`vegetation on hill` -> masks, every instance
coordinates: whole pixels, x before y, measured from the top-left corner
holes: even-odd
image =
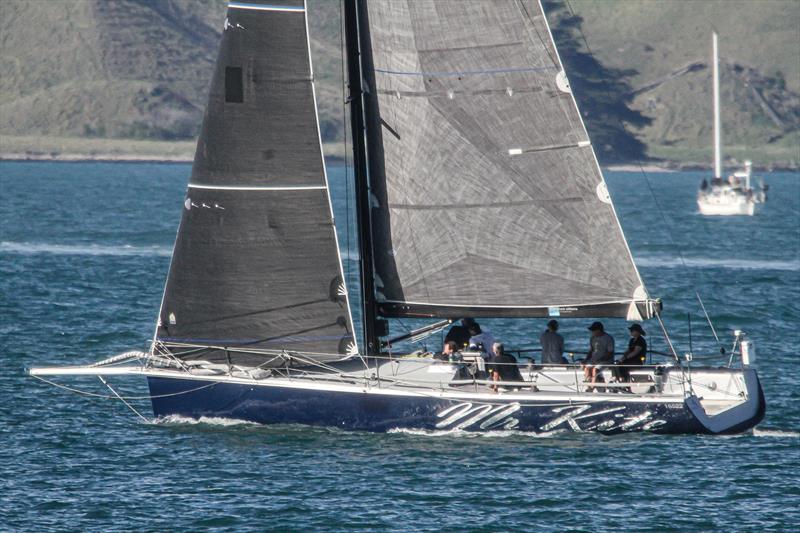
[[[800,113],[800,3],[793,0],[711,0],[704,2],[637,0],[545,0],[545,5],[569,76],[598,153],[605,162],[640,160],[649,157],[702,163],[710,160],[711,118],[709,69],[710,31],[715,26],[721,38],[723,119],[726,153],[741,158],[746,155],[759,163],[799,164]],[[58,145],[75,149],[81,138],[91,152],[113,144],[116,154],[127,140],[170,141],[186,149],[198,132],[224,17],[226,0],[66,0],[54,1],[2,0],[0,10],[0,152],[48,152]],[[309,19],[323,139],[341,155],[346,111],[343,102],[340,4],[338,0],[309,0]]]
[[[652,119],[631,108],[633,90],[629,80],[637,72],[633,69],[625,69],[610,67],[600,62],[586,47],[582,32],[583,18],[575,14],[566,3],[558,0],[547,0],[542,3],[552,27],[552,33],[565,68],[569,75],[570,85],[576,98],[598,158],[605,163],[616,162],[642,161],[647,159],[646,145],[636,137],[635,131],[651,123]]]
[[[797,168],[800,162],[800,2],[793,0],[714,0],[692,1],[662,0],[564,0],[565,5],[583,17],[582,31],[595,57],[608,67],[633,71],[628,79],[633,89],[631,107],[654,120],[634,133],[646,146],[650,157],[710,164],[712,158],[711,33],[718,32],[721,69],[721,98],[724,154],[730,159],[751,159],[758,165],[776,164]]]

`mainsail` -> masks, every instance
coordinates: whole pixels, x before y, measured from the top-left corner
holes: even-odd
[[[652,316],[656,302],[649,300],[629,250],[539,2],[518,0],[465,1],[459,0],[369,0],[360,21],[368,132],[375,281],[379,312],[385,316],[617,316],[636,318]]]
[[[271,359],[265,351],[297,353],[316,359],[329,359],[354,350],[352,321],[343,278],[320,140],[308,39],[305,3],[301,0],[280,0],[280,2],[230,2],[216,67],[161,308],[155,343],[180,357],[247,365],[286,364],[282,357]]]

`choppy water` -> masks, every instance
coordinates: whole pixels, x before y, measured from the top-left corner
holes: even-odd
[[[653,174],[649,177],[664,218],[640,174],[608,173],[609,185],[633,251],[651,293],[665,299],[665,319],[681,351],[688,350],[686,312],[692,313],[695,353],[714,353],[716,343],[703,323],[693,291],[698,289],[727,344],[734,329],[744,329],[757,342],[760,374],[768,400],[767,418],[754,433],[735,437],[553,435],[542,437],[510,431],[483,435],[401,432],[380,435],[301,427],[267,427],[224,420],[142,422],[117,402],[75,396],[24,376],[25,366],[89,362],[132,348],[143,348],[152,334],[189,169],[186,165],[0,163],[0,434],[4,455],[0,468],[0,530],[43,531],[341,529],[432,530],[639,530],[662,531],[729,530],[792,530],[800,521],[800,489],[796,470],[800,462],[799,361],[800,329],[800,175],[770,174],[771,197],[763,213],[755,217],[705,218],[695,214],[694,193],[700,174]],[[541,320],[517,324],[491,320],[490,329],[509,344],[524,348],[542,327]],[[338,220],[346,220],[342,169],[333,169],[330,176],[337,189]],[[569,345],[584,345],[585,324],[564,322]],[[104,395],[102,385],[88,377],[61,381]],[[147,394],[142,382],[116,380],[127,394]],[[624,323],[608,320],[609,328],[621,341]],[[651,343],[664,350],[650,322]]]

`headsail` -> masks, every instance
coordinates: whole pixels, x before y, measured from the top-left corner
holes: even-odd
[[[318,359],[328,359],[353,350],[353,329],[338,250],[320,141],[308,40],[305,4],[303,0],[230,2],[216,67],[161,308],[155,340],[180,357],[258,366],[269,360],[248,350],[285,350],[304,353]],[[193,346],[226,347],[222,349],[197,349]]]
[[[621,229],[539,1],[505,0],[478,2],[455,0],[371,0],[366,3],[366,23],[361,24],[367,94],[370,179],[374,196],[372,214],[376,284],[380,312],[386,316],[620,316],[634,318],[653,315],[654,302],[648,298]]]

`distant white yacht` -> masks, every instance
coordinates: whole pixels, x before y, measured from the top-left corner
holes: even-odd
[[[752,161],[745,161],[744,169],[729,175],[727,179],[722,179],[721,150],[721,131],[719,89],[719,75],[717,34],[713,32],[713,83],[714,135],[714,176],[710,183],[705,179],[701,183],[697,201],[700,213],[704,215],[754,215],[756,211],[756,206],[765,202],[767,189],[762,180],[758,192],[751,186],[752,178]]]

